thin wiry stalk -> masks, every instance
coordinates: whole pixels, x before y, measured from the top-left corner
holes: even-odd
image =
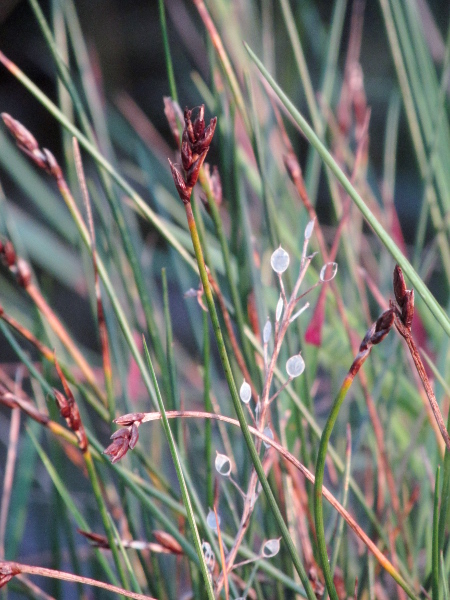
[[[189,522],[203,577],[205,588],[209,599],[214,600],[214,594],[209,573],[207,568],[195,519],[188,489],[185,480],[175,444],[166,414],[162,398],[159,389],[158,384],[146,343],[144,338],[144,348],[147,361],[149,367],[156,393],[165,431],[169,445],[180,486],[183,499],[186,509]]]
[[[107,590],[123,596],[137,600],[157,600],[146,595],[131,592],[125,589],[90,578],[80,576],[52,569],[28,565],[10,561],[2,561],[0,564],[0,587],[8,582],[11,578],[24,573],[71,582],[77,582]]]

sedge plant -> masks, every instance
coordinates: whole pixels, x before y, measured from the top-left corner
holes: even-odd
[[[1,501],[0,505],[0,594],[61,597],[111,593],[133,598],[376,598],[448,598],[450,465],[448,359],[450,132],[448,105],[450,34],[433,29],[440,42],[431,52],[427,3],[380,0],[369,8],[377,11],[391,76],[384,78],[381,95],[367,65],[364,2],[335,0],[328,15],[315,2],[195,0],[181,13],[174,2],[159,0],[158,12],[167,79],[166,93],[147,115],[128,89],[105,100],[74,1],[53,1],[50,22],[39,0],[29,0],[30,7],[53,62],[57,97],[46,96],[23,66],[0,45],[1,76],[16,80],[31,111],[39,103],[61,127],[63,147],[44,148],[27,116],[3,106],[0,134],[0,331],[16,362],[0,364]],[[416,238],[406,240],[397,195],[402,196],[396,158],[406,139],[415,163],[409,166],[417,183],[408,209],[419,206]],[[86,324],[59,297],[66,291],[86,307]],[[177,46],[184,42],[192,56],[192,73],[177,64]],[[15,190],[22,190],[33,207],[28,213],[16,207]],[[194,30],[205,46],[199,51],[186,34]],[[33,539],[34,523],[46,523],[45,534]],[[381,168],[373,151],[374,138],[384,153]],[[153,123],[168,120],[163,135]],[[87,339],[80,336],[82,324],[90,331]],[[27,541],[40,552],[29,555]]]

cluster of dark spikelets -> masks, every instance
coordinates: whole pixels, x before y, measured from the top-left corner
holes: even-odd
[[[62,175],[61,170],[53,154],[47,148],[40,148],[38,142],[28,129],[27,129],[19,122],[6,113],[2,113],[1,115],[6,126],[14,137],[18,147],[40,168],[44,170],[58,180]]]
[[[197,181],[201,167],[204,161],[213,137],[217,121],[216,117],[212,118],[208,126],[205,125],[204,114],[204,104],[198,108],[198,113],[193,122],[192,117],[193,110],[185,109],[184,114],[184,120],[185,124],[182,136],[181,147],[182,170],[179,165],[174,164],[169,160],[170,166],[175,184],[180,197],[184,204],[189,203],[193,187]]]
[[[124,415],[114,420],[115,423],[125,426],[118,430],[111,436],[112,442],[104,451],[103,453],[111,457],[111,462],[114,463],[120,460],[127,453],[129,449],[133,449],[136,445],[139,437],[138,428],[145,414],[146,413],[129,413],[131,414]]]
[[[73,431],[77,438],[79,447],[82,452],[86,451],[88,447],[88,442],[87,437],[80,415],[79,410],[74,397],[65,377],[55,356],[55,366],[63,386],[65,394],[63,394],[55,388],[52,389],[61,415],[66,421],[69,428]]]
[[[406,285],[402,270],[400,266],[396,265],[394,269],[393,278],[393,284],[394,292],[398,307],[391,301],[391,307],[395,312],[396,315],[408,333],[410,332],[414,315],[414,290],[410,290],[406,289]]]
[[[370,353],[373,346],[379,344],[388,334],[394,322],[395,316],[393,307],[391,307],[382,313],[378,318],[371,326],[368,330],[361,343],[358,354],[355,359],[350,370],[354,375],[359,370],[362,364]]]
[[[31,270],[27,262],[23,259],[17,256],[13,245],[11,241],[7,240],[5,241],[0,241],[0,255],[3,261],[17,281],[20,286],[26,289],[30,283],[31,279]]]

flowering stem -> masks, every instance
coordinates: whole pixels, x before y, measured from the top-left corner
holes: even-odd
[[[328,558],[324,527],[322,490],[324,477],[325,464],[329,440],[341,406],[354,379],[370,353],[373,345],[380,343],[389,332],[394,322],[395,316],[395,309],[391,308],[381,314],[375,323],[368,330],[360,345],[358,354],[354,360],[334,402],[322,433],[317,457],[314,490],[314,510],[317,540],[321,565],[323,572],[327,589],[331,600],[340,600],[334,585],[333,577]]]
[[[281,532],[283,539],[286,544],[296,570],[302,582],[309,600],[315,600],[315,596],[305,570],[295,547],[264,472],[263,467],[254,444],[246,421],[232,373],[210,286],[196,225],[190,202],[186,202],[185,207],[188,225],[201,278],[221,360],[237,416],[254,466],[270,506]]]
[[[321,437],[316,466],[314,492],[314,507],[316,531],[320,558],[326,584],[331,600],[339,600],[334,584],[333,577],[329,564],[325,536],[323,513],[323,505],[322,488],[323,484],[325,463],[327,452],[328,443],[342,403],[353,381],[355,375],[357,371],[353,373],[351,368],[344,381],[332,407]]]

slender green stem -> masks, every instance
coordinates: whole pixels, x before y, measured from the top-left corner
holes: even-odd
[[[438,465],[436,472],[434,500],[433,515],[432,555],[432,600],[440,600],[439,592],[440,588],[439,581],[440,580],[439,573],[439,498],[440,468]]]
[[[209,322],[207,313],[203,310],[203,366],[204,372],[203,376],[204,384],[204,401],[205,411],[212,412],[212,406],[210,394],[211,392],[210,365],[210,349]],[[205,453],[206,475],[206,506],[213,506],[214,502],[214,480],[212,466],[212,422],[206,419],[205,426]]]
[[[321,437],[316,464],[314,492],[314,509],[317,540],[321,564],[324,575],[325,581],[331,600],[339,600],[339,598],[333,582],[333,575],[329,564],[325,534],[323,514],[323,503],[322,490],[326,457],[327,453],[328,443],[342,403],[354,379],[355,374],[351,369],[344,381],[338,394],[333,404]]]
[[[163,425],[169,445],[172,457],[176,471],[191,530],[201,569],[207,594],[210,600],[214,600],[214,595],[210,575],[208,571],[202,549],[202,545],[198,531],[188,489],[186,485],[180,460],[177,451],[174,440],[166,414],[164,405],[159,388],[156,376],[148,349],[144,337],[144,350],[157,398],[160,412],[162,416]]]
[[[167,72],[169,82],[170,94],[172,98],[176,103],[178,100],[176,85],[174,72],[170,49],[164,4],[164,0],[158,0],[161,30],[162,30],[163,43],[165,56]]]
[[[168,285],[167,280],[166,270],[164,267],[161,272],[163,287],[163,292],[164,314],[166,330],[166,351],[170,381],[171,401],[169,407],[173,407],[173,409],[179,409],[179,398],[177,384],[177,379],[176,366],[173,351],[173,332],[170,314]],[[180,444],[180,432],[178,429],[177,434],[177,443]]]
[[[211,290],[196,226],[190,202],[186,202],[185,206],[188,224],[200,274],[213,327],[222,364],[234,406],[242,431],[247,446],[253,463],[273,514],[285,542],[294,565],[304,587],[309,600],[315,600],[315,596],[303,565],[291,538],[288,530],[266,477],[247,424],[232,373]]]
[[[450,600],[450,595],[448,578],[446,575],[445,563],[444,560],[443,553],[441,550],[440,555],[440,561],[442,577],[442,584],[443,594],[444,600]]]
[[[129,588],[129,583],[127,578],[121,561],[109,515],[107,509],[100,487],[98,477],[92,457],[91,453],[88,449],[83,455],[84,461],[86,466],[93,491],[97,504],[111,551],[123,587],[128,590]]]
[[[348,500],[349,482],[351,467],[351,438],[350,427],[348,424],[348,446],[346,452],[346,461],[344,475],[344,481],[342,497],[342,506],[346,509]],[[331,571],[333,575],[336,567],[345,524],[344,518],[340,515],[339,519],[332,556],[331,565]],[[323,599],[326,600],[326,592]]]

